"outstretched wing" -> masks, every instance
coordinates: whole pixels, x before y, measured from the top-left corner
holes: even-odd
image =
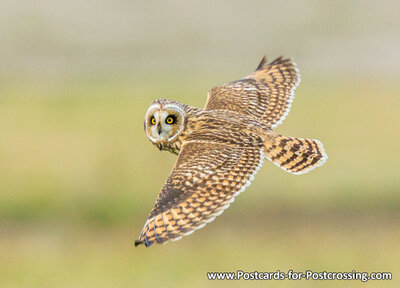
[[[215,110],[220,109],[234,111],[241,114],[253,116],[262,121],[270,128],[274,128],[281,123],[289,112],[294,96],[294,92],[300,81],[300,76],[295,63],[290,59],[278,58],[269,64],[266,64],[266,58],[264,57],[255,72],[239,80],[223,85],[212,88],[209,92],[205,110]]]
[[[134,242],[136,246],[143,243],[147,246],[157,243],[163,243],[169,240],[178,240],[184,235],[191,234],[195,230],[204,227],[206,223],[210,222],[227,208],[237,195],[247,187],[262,164],[264,156],[263,149],[256,147],[241,147],[233,145],[229,146],[223,143],[213,143],[192,141],[184,144],[173,169],[157,198],[155,206],[152,210],[141,232],[139,239]]]

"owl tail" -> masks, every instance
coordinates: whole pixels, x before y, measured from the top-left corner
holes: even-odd
[[[319,140],[311,139],[303,139],[291,137],[288,137],[276,134],[271,134],[264,144],[265,146],[264,150],[266,158],[287,172],[298,175],[306,173],[319,166],[323,165],[328,158],[324,150],[323,144]]]

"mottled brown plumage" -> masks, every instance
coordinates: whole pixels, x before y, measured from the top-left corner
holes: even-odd
[[[327,158],[322,145],[318,140],[301,139],[279,135],[271,130],[283,121],[289,111],[294,95],[294,91],[300,80],[297,68],[292,60],[280,57],[266,66],[265,56],[255,72],[237,81],[215,87],[209,92],[207,102],[203,110],[173,101],[162,99],[156,100],[150,105],[145,118],[145,131],[151,142],[161,150],[165,150],[179,155],[175,165],[163,187],[135,245],[143,243],[147,246],[157,243],[163,243],[169,240],[176,240],[202,227],[224,211],[240,192],[245,190],[266,158],[288,172],[295,174],[305,173],[324,163]]]

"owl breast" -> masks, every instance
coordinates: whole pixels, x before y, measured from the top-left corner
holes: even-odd
[[[184,137],[177,137],[174,141],[164,142],[155,143],[155,144],[160,151],[165,150],[163,151],[168,151],[174,154],[178,155],[180,150],[181,149]]]

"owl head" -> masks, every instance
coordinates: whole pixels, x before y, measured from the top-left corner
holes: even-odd
[[[169,142],[174,140],[182,131],[184,126],[185,120],[185,109],[184,105],[176,102],[163,99],[160,99],[153,102],[148,109],[146,113],[144,125],[145,131],[148,138],[155,144]]]

